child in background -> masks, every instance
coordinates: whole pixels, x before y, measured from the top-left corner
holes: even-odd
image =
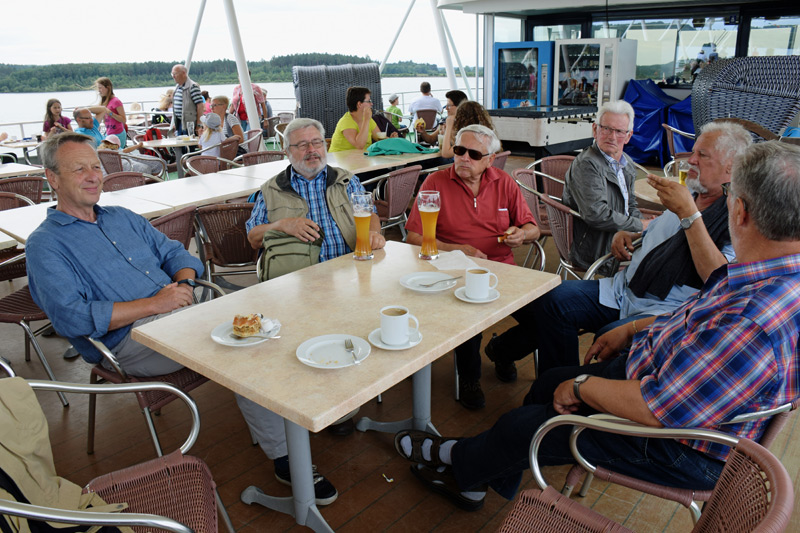
[[[225,138],[222,128],[222,123],[218,114],[211,113],[200,118],[204,128],[199,140],[199,145],[201,149],[221,143]],[[203,152],[203,155],[219,157],[220,153],[219,146],[210,150]]]
[[[50,135],[60,133],[64,131],[72,131],[70,119],[61,115],[62,109],[61,102],[57,99],[48,99],[46,106],[46,113],[44,118],[43,131],[43,139]]]

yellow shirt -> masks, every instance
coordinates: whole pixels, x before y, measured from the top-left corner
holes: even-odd
[[[350,113],[346,112],[342,118],[338,122],[331,141],[329,152],[335,152],[356,149],[343,135],[343,131],[347,129],[352,129],[356,130],[357,134],[360,133],[358,125],[355,121]],[[377,126],[374,120],[370,118],[369,127],[369,134],[364,150],[372,144],[372,132]]]

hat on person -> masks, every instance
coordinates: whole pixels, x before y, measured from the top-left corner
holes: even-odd
[[[218,129],[221,125],[221,120],[219,116],[215,113],[210,113],[203,116],[201,120],[207,127],[213,130]]]
[[[394,93],[389,96],[389,102],[392,103],[399,99],[399,95],[395,93]]]
[[[105,137],[104,141],[115,145],[119,148],[121,146],[121,142],[118,136],[113,134],[106,137]]]

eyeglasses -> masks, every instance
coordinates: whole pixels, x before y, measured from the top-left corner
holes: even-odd
[[[630,132],[630,130],[623,130],[610,127],[603,125],[598,124],[598,126],[603,133],[607,135],[613,134],[617,137],[623,137],[627,136]]]
[[[295,144],[290,144],[289,147],[293,148],[297,148],[298,150],[303,151],[307,150],[310,145],[315,149],[318,149],[322,147],[325,141],[321,139],[317,139],[309,142],[305,141]]]
[[[225,104],[223,103],[213,103],[212,102],[211,107],[216,107],[223,106],[224,108]]]
[[[457,145],[452,148],[454,153],[459,156],[463,156],[465,153],[469,155],[469,158],[476,161],[480,160],[485,157],[491,155],[491,153],[483,154],[480,151],[472,149],[468,149],[465,147]]]
[[[363,103],[367,104],[371,104],[372,102],[371,98],[370,100],[364,100]]]
[[[740,196],[736,196],[732,193],[730,181],[721,185],[722,190],[724,196],[734,198],[739,198],[742,202],[743,207],[745,212],[748,212],[747,204],[744,198]]]

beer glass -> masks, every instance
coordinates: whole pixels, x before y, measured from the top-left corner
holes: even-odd
[[[440,201],[440,195],[438,191],[420,191],[417,197],[417,204],[422,223],[423,233],[423,239],[419,258],[427,260],[432,260],[438,258],[438,250],[436,242],[436,228],[437,220],[441,204]]]
[[[371,249],[369,232],[371,217],[373,213],[373,206],[372,195],[368,193],[355,193],[351,195],[351,202],[353,207],[356,230],[356,247],[354,251],[354,259],[359,260],[369,260],[373,258],[373,254]]]
[[[188,122],[186,123],[187,129],[187,134],[190,138],[194,138],[195,134],[195,126],[194,122]]]
[[[665,167],[665,176],[670,177],[668,176],[678,177],[680,184],[685,185],[686,180],[690,166],[687,160],[671,160]]]

